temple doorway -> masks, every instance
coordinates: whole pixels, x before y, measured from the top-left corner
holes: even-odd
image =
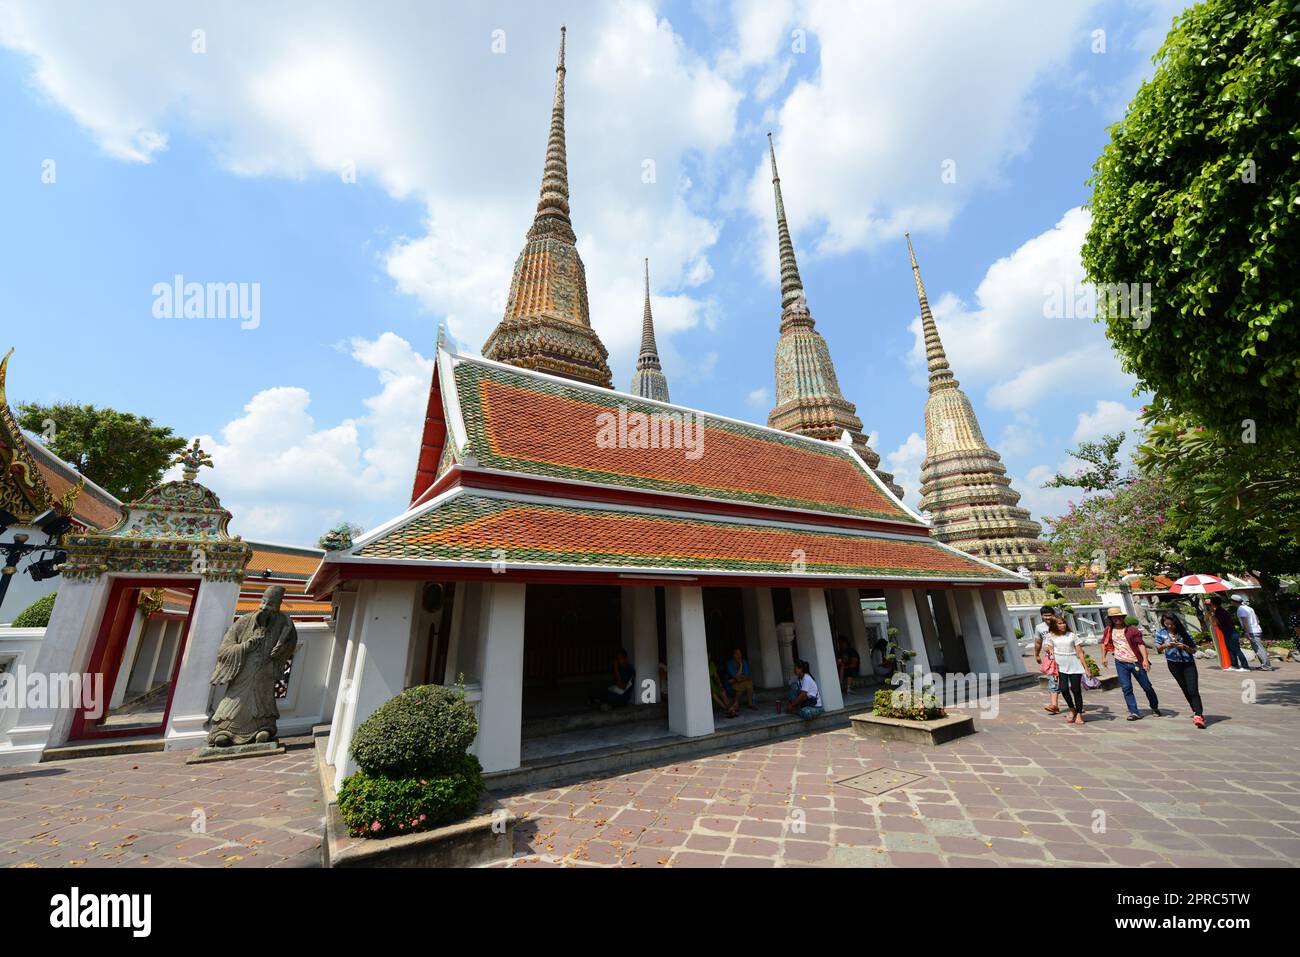
[[[73,717],[70,740],[161,734],[166,726],[199,586],[198,582],[118,578],[113,581],[84,674],[99,682],[100,691],[93,701],[83,701]]]
[[[530,584],[526,591],[523,691],[523,716],[525,720],[592,710],[589,699],[593,689],[609,684],[616,654],[621,645],[621,599],[619,586]]]

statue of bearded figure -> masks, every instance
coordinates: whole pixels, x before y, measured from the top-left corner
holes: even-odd
[[[214,685],[226,684],[225,694],[211,718],[208,740],[210,748],[272,741],[277,737],[277,710],[274,687],[297,644],[296,628],[290,618],[279,610],[285,589],[279,585],[266,588],[259,610],[243,615],[232,624],[219,645],[216,665],[210,683]]]

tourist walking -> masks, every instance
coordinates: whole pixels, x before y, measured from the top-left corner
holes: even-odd
[[[1077,635],[1072,632],[1063,618],[1054,616],[1047,621],[1048,630],[1040,649],[1054,658],[1057,664],[1060,694],[1064,697],[1068,711],[1067,723],[1083,724],[1082,679],[1087,670],[1082,645]]]
[[[1153,716],[1160,716],[1158,698],[1148,675],[1150,661],[1140,627],[1126,624],[1126,616],[1122,608],[1112,607],[1107,610],[1108,623],[1103,636],[1102,655],[1102,667],[1109,667],[1108,656],[1113,654],[1123,696],[1129,713],[1126,720],[1135,721],[1141,718],[1132,686],[1134,679],[1141,686],[1146,696]]]
[[[1182,691],[1193,713],[1192,721],[1196,727],[1204,729],[1203,705],[1199,692],[1199,678],[1195,657],[1196,647],[1181,618],[1172,612],[1165,612],[1160,618],[1161,627],[1155,633],[1156,650],[1164,654],[1170,672]]]
[[[1249,671],[1250,667],[1240,648],[1237,630],[1237,619],[1231,612],[1224,608],[1221,596],[1213,594],[1210,598],[1215,621],[1223,635],[1224,644],[1229,656],[1229,666],[1223,670],[1240,671]]]
[[[1060,714],[1059,693],[1060,686],[1058,669],[1052,668],[1043,668],[1042,655],[1043,643],[1049,632],[1049,621],[1056,617],[1056,609],[1049,605],[1045,605],[1040,608],[1040,614],[1042,621],[1035,627],[1034,638],[1034,656],[1047,679],[1049,696],[1049,704],[1043,709],[1051,714]]]
[[[1240,594],[1232,594],[1231,599],[1239,604],[1236,610],[1236,617],[1241,624],[1242,630],[1247,637],[1259,660],[1261,669],[1268,671],[1274,670],[1269,658],[1268,652],[1263,640],[1262,628],[1258,616],[1246,597]]]

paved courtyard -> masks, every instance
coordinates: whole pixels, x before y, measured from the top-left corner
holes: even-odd
[[[13,867],[56,866],[191,866],[221,867],[320,866],[323,810],[311,739],[286,740],[286,753],[272,757],[193,765],[184,764],[190,752],[161,752],[52,762],[28,768],[0,768],[0,865]]]
[[[1300,850],[1300,664],[1250,676],[1201,669],[1209,729],[1199,732],[1163,663],[1152,674],[1168,717],[1126,723],[1118,690],[1088,696],[1089,724],[1079,729],[1041,711],[1046,696],[1030,688],[1005,693],[998,717],[980,721],[981,733],[935,749],[866,740],[840,730],[505,799],[519,815],[515,856],[507,866],[986,866],[1036,864],[1147,866],[1295,866]],[[318,866],[320,857],[322,806],[310,741],[297,740],[279,757],[187,766],[183,754],[156,753],[68,761],[0,771],[0,863],[9,866]],[[880,767],[912,772],[922,778],[876,797],[836,783]],[[204,826],[194,830],[197,808]]]

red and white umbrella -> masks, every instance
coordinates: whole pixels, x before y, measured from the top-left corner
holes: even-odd
[[[1210,575],[1190,575],[1179,579],[1171,585],[1168,591],[1177,594],[1202,594],[1229,591],[1231,587],[1218,577]]]

